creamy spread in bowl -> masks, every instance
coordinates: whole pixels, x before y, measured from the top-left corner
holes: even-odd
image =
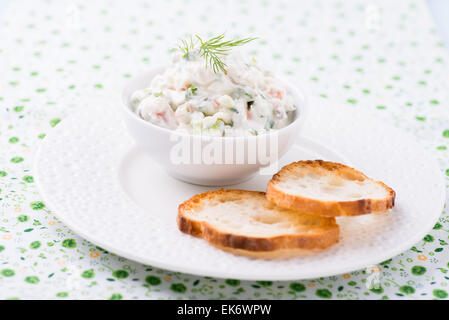
[[[156,125],[180,132],[197,135],[218,136],[255,136],[270,132],[287,126],[294,120],[296,108],[292,97],[285,86],[270,73],[261,69],[254,59],[246,61],[239,52],[234,51],[219,57],[226,66],[226,70],[216,70],[209,66],[199,50],[193,50],[187,53],[179,52],[174,54],[171,65],[162,73],[155,76],[152,80],[149,87],[136,91],[131,95],[130,104],[131,109],[143,119]]]
[[[270,170],[275,167],[277,162],[294,144],[307,116],[307,104],[305,96],[295,85],[277,78],[259,68],[254,60],[248,61],[237,52],[230,52],[233,47],[250,42],[252,38],[237,40],[225,40],[221,35],[205,41],[198,37],[196,42],[183,42],[170,65],[166,67],[155,68],[131,79],[124,88],[122,94],[123,103],[122,108],[123,119],[127,129],[138,147],[176,179],[195,184],[213,186],[223,186],[245,181],[262,169],[267,171],[260,174],[274,174]]]

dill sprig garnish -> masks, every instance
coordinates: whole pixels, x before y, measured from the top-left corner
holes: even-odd
[[[181,40],[181,44],[177,48],[184,53],[184,58],[188,58],[191,53],[195,51],[206,60],[206,66],[211,67],[215,73],[226,70],[226,64],[221,60],[220,56],[224,56],[235,47],[243,45],[257,38],[246,38],[238,40],[230,40],[224,41],[225,34],[224,33],[205,41],[199,36],[195,34],[196,40],[195,42],[191,36],[189,40]]]
[[[179,50],[184,53],[184,57],[187,57],[190,53],[190,52],[194,50],[194,42],[191,36],[189,40],[189,41],[183,39],[182,41],[181,39],[181,44],[178,45],[178,50]]]

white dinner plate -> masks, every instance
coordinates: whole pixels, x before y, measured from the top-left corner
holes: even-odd
[[[310,113],[301,137],[282,160],[281,164],[304,159],[320,159],[336,161],[351,165],[377,180],[381,180],[394,189],[397,195],[395,208],[388,213],[338,219],[341,229],[340,243],[317,255],[286,260],[257,260],[224,252],[209,245],[205,241],[180,233],[176,225],[177,205],[197,193],[214,188],[196,186],[176,180],[169,176],[148,157],[135,148],[122,122],[117,108],[110,106],[93,106],[86,108],[60,124],[44,140],[36,157],[35,176],[39,189],[47,204],[64,223],[79,235],[108,250],[124,257],[152,266],[196,275],[253,280],[289,280],[328,276],[356,270],[381,262],[406,250],[419,241],[436,222],[443,208],[445,191],[443,177],[436,161],[413,139],[406,134],[375,119],[370,115],[352,107],[331,105],[323,99],[310,101]],[[257,176],[251,180],[230,187],[264,191],[269,177]]]

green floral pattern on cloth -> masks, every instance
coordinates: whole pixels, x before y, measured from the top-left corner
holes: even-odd
[[[256,36],[260,39],[243,49],[266,66],[295,82],[311,96],[354,105],[413,135],[438,159],[449,186],[449,83],[449,56],[437,34],[426,5],[422,0],[380,1],[369,4],[365,1],[276,1],[272,0],[220,1],[220,6],[214,6],[214,1],[144,1],[123,3],[118,1],[39,1],[13,1],[5,14],[0,37],[0,179],[0,299],[25,299],[36,298],[59,299],[200,299],[242,298],[257,299],[447,299],[449,291],[449,216],[446,208],[432,231],[414,247],[400,255],[371,268],[332,277],[289,282],[247,281],[198,277],[161,270],[130,261],[108,252],[81,238],[59,222],[40,197],[33,178],[33,159],[41,141],[54,127],[88,102],[114,106],[120,98],[120,89],[127,79],[148,69],[166,62],[170,46],[189,32],[209,36],[226,30],[230,36]],[[368,288],[374,277],[378,285]]]

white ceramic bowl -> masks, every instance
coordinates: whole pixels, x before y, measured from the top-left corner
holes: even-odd
[[[187,134],[178,132],[157,126],[140,118],[132,109],[130,103],[130,97],[134,91],[148,87],[153,77],[164,71],[164,68],[158,68],[131,79],[125,87],[122,95],[123,103],[123,116],[129,132],[139,148],[143,150],[172,176],[183,181],[195,184],[213,186],[223,186],[238,183],[248,179],[262,168],[276,161],[288,151],[297,137],[306,117],[306,103],[305,96],[296,88],[286,81],[282,81],[294,99],[296,110],[293,121],[287,126],[272,133],[257,136],[239,137],[211,137]],[[260,157],[259,153],[264,154],[259,147],[265,145],[268,157]],[[208,155],[217,156],[221,161],[211,161]],[[189,156],[190,161],[181,161],[181,156]],[[220,148],[221,152],[216,151]]]

